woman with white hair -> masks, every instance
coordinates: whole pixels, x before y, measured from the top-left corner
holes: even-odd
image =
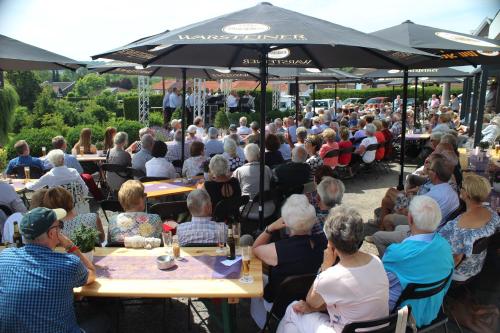
[[[224,153],[221,155],[225,158],[226,158],[229,164],[229,168],[231,172],[235,171],[238,168],[244,164],[244,158],[243,160],[238,156],[237,149],[238,148],[237,144],[233,139],[229,138],[227,138],[224,143]]]
[[[297,301],[289,305],[277,331],[279,333],[341,332],[347,323],[377,319],[388,315],[388,280],[382,263],[376,256],[359,251],[359,246],[363,238],[363,224],[361,216],[356,210],[343,206],[339,206],[332,209],[324,224],[324,231],[328,240],[328,245],[324,253],[319,274],[310,289],[305,300]],[[341,259],[336,263],[337,258]],[[328,314],[324,313],[326,309]]]
[[[481,133],[483,136],[481,140],[481,142],[487,142],[491,145],[493,145],[500,134],[500,117],[496,117],[491,120],[489,125],[484,128]]]
[[[355,151],[353,155],[353,162],[357,161],[357,163],[361,161],[368,164],[374,162],[376,155],[376,149],[370,150],[366,149],[372,145],[377,145],[377,139],[375,136],[377,129],[375,125],[371,124],[367,124],[365,128],[366,138],[362,140],[359,146]]]
[[[288,198],[282,208],[282,217],[273,223],[267,226],[264,232],[260,234],[253,244],[253,252],[255,256],[269,266],[269,277],[265,277],[264,299],[252,299],[251,313],[258,326],[262,328],[265,322],[266,312],[270,310],[276,293],[281,283],[289,276],[304,274],[316,273],[323,260],[323,253],[327,244],[324,234],[311,235],[311,230],[316,221],[314,208],[309,202],[305,195],[294,194]],[[289,237],[270,243],[273,233],[285,228],[289,229]]]
[[[204,154],[205,150],[205,146],[202,142],[194,141],[190,146],[190,157],[184,161],[182,169],[182,175],[186,177],[193,177],[198,175],[203,174],[203,164],[207,159]],[[162,159],[165,155],[161,156]]]
[[[244,148],[245,157],[248,162],[234,171],[233,176],[239,181],[241,189],[242,195],[249,195],[252,199],[259,191],[259,184],[260,164],[259,160],[260,156],[260,149],[258,145],[254,144],[249,144]],[[272,177],[272,171],[268,166],[264,166],[264,191],[269,190]]]
[[[214,127],[210,127],[208,130],[208,137],[205,142],[205,157],[209,157],[213,156],[217,154],[221,154],[224,152],[223,143],[219,140],[218,139],[218,130]]]
[[[114,147],[109,152],[106,163],[114,164],[123,166],[127,167],[131,167],[131,156],[125,149],[128,143],[128,134],[125,132],[118,132],[114,138]],[[126,179],[115,173],[109,172],[106,176],[107,182],[110,188],[117,191]]]
[[[228,198],[241,196],[241,190],[239,180],[231,176],[231,174],[228,161],[224,156],[219,154],[212,157],[209,164],[209,170],[210,180],[205,181],[202,186],[209,194],[211,199],[213,210],[220,201]]]

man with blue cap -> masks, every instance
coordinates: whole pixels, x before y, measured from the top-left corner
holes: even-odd
[[[0,253],[0,332],[48,332],[52,333],[63,332],[82,332],[77,323],[73,307],[73,288],[79,287],[92,283],[95,279],[95,267],[66,236],[60,232],[64,225],[61,219],[66,216],[66,211],[62,209],[51,209],[39,207],[29,211],[22,219],[20,225],[20,231],[24,237],[26,245],[21,248],[7,248]],[[65,248],[67,253],[55,252],[57,245]]]

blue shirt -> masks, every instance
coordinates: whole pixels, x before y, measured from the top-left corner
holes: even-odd
[[[224,228],[225,234],[227,234],[227,228],[224,223],[214,222],[211,217],[192,217],[192,221],[179,224],[177,228],[177,234],[179,238],[180,247],[188,244],[199,243],[208,244],[216,244],[218,241],[218,232],[219,228]]]
[[[447,221],[447,217],[459,207],[459,199],[456,191],[447,183],[439,183],[441,184],[431,185],[430,189],[427,193],[423,194],[434,199],[438,204],[440,208],[442,216],[442,223]]]
[[[45,169],[43,163],[43,161],[38,158],[29,155],[27,156],[19,156],[9,161],[9,162],[5,171],[6,173],[10,175],[14,173],[14,168],[18,166],[18,165],[29,166],[35,166],[43,170]]]
[[[80,333],[73,307],[73,288],[82,286],[87,282],[88,272],[77,256],[69,254],[55,252],[46,247],[37,245],[28,244],[22,248],[9,248],[2,251],[0,255],[0,332],[6,333],[13,332],[45,332],[49,333],[68,332]]]
[[[215,154],[223,154],[224,152],[224,146],[222,142],[216,139],[210,139],[205,142],[205,157],[209,157]]]

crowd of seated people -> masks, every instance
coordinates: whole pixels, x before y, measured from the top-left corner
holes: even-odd
[[[341,204],[346,185],[338,179],[340,167],[366,165],[392,157],[393,143],[401,133],[401,114],[385,108],[372,107],[367,115],[358,109],[339,112],[319,109],[317,116],[310,108],[306,117],[277,119],[261,125],[242,117],[238,127],[232,124],[226,137],[220,137],[217,129],[209,127],[205,134],[203,121],[199,119],[187,128],[184,148],[179,122],[173,122],[172,142],[155,141],[155,132],[147,128],[139,130],[139,140],[128,147],[128,134],[112,128],[106,129],[107,155],[106,162],[143,171],[146,176],[168,178],[201,176],[208,169],[207,178],[186,196],[190,219],[183,223],[168,222],[176,230],[181,246],[192,244],[216,244],[220,222],[214,218],[214,210],[222,200],[248,195],[252,201],[259,193],[260,155],[260,131],[265,131],[264,191],[276,188],[297,188],[300,194],[287,194],[276,207],[276,220],[258,233],[252,247],[253,254],[269,268],[264,277],[264,297],[252,299],[251,314],[258,326],[262,328],[283,281],[288,277],[304,274],[318,274],[305,298],[290,304],[279,325],[278,332],[339,332],[349,323],[383,317],[405,305],[410,305],[418,328],[431,323],[436,317],[450,286],[457,282],[464,282],[480,273],[485,261],[486,251],[473,253],[474,242],[499,232],[500,219],[495,211],[483,205],[492,191],[488,179],[475,175],[460,175],[457,151],[459,139],[453,130],[458,127],[448,112],[435,117],[424,165],[408,178],[405,190],[389,189],[381,202],[379,219],[365,225],[356,209]],[[14,176],[16,166],[36,166],[43,172],[38,180],[27,184],[27,188],[38,191],[32,195],[32,210],[28,214],[25,203],[9,184],[0,183],[0,203],[10,207],[30,245],[45,246],[48,257],[57,243],[72,249],[70,238],[77,226],[84,225],[98,230],[99,241],[121,246],[126,236],[160,237],[163,222],[159,215],[148,213],[143,182],[108,173],[106,179],[117,191],[117,197],[124,211],[111,217],[105,234],[103,223],[97,214],[79,210],[74,195],[64,185],[75,182],[94,195],[90,183],[93,175],[86,179],[76,157],[82,148],[85,154],[96,153],[90,129],[84,129],[70,156],[65,153],[66,143],[63,137],[54,137],[52,149],[44,160],[31,156],[28,144],[22,140],[15,146],[18,156],[9,162],[6,173]],[[410,283],[431,283],[447,278],[446,285],[440,292],[421,300],[397,301]],[[71,288],[92,282],[93,264],[80,258],[81,263],[69,262],[79,273]],[[0,263],[13,270],[23,264],[13,259],[27,255],[20,250],[10,250],[0,255]],[[380,258],[359,250],[363,240],[375,243]],[[7,216],[0,216],[2,235],[12,235],[12,220]],[[0,287],[13,279],[0,273]],[[486,141],[490,141],[496,128],[486,130]],[[5,296],[0,293],[0,300],[15,296],[15,291],[10,290]],[[460,199],[465,205],[465,210],[456,216]],[[25,220],[35,219],[36,229],[30,228]],[[374,225],[376,233],[367,234],[368,225]],[[485,126],[499,126],[494,121]]]

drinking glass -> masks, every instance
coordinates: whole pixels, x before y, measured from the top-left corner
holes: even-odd
[[[83,156],[84,154],[84,147],[80,146],[79,148],[80,156]]]
[[[179,240],[177,235],[176,235],[172,237],[172,247],[173,255],[175,259],[180,259],[180,247]]]
[[[162,232],[162,235],[163,245],[166,249],[167,254],[171,255],[172,253],[172,234],[169,230],[169,232]]]
[[[246,246],[241,248],[242,254],[242,266],[243,274],[239,281],[242,283],[253,283],[253,278],[250,274],[250,264],[252,252],[250,246]]]
[[[241,228],[240,223],[234,223],[233,226],[233,236],[235,240],[235,253],[238,254],[240,249],[240,242]]]
[[[25,178],[25,183],[28,183],[30,178],[30,168],[29,166],[25,166],[24,168]]]
[[[42,148],[41,146],[42,152],[42,156],[46,156],[46,148],[44,145]]]
[[[216,253],[221,254],[225,253],[225,244],[226,240],[225,225],[224,223],[220,223],[218,224],[217,235],[217,239],[218,247],[216,251]]]

